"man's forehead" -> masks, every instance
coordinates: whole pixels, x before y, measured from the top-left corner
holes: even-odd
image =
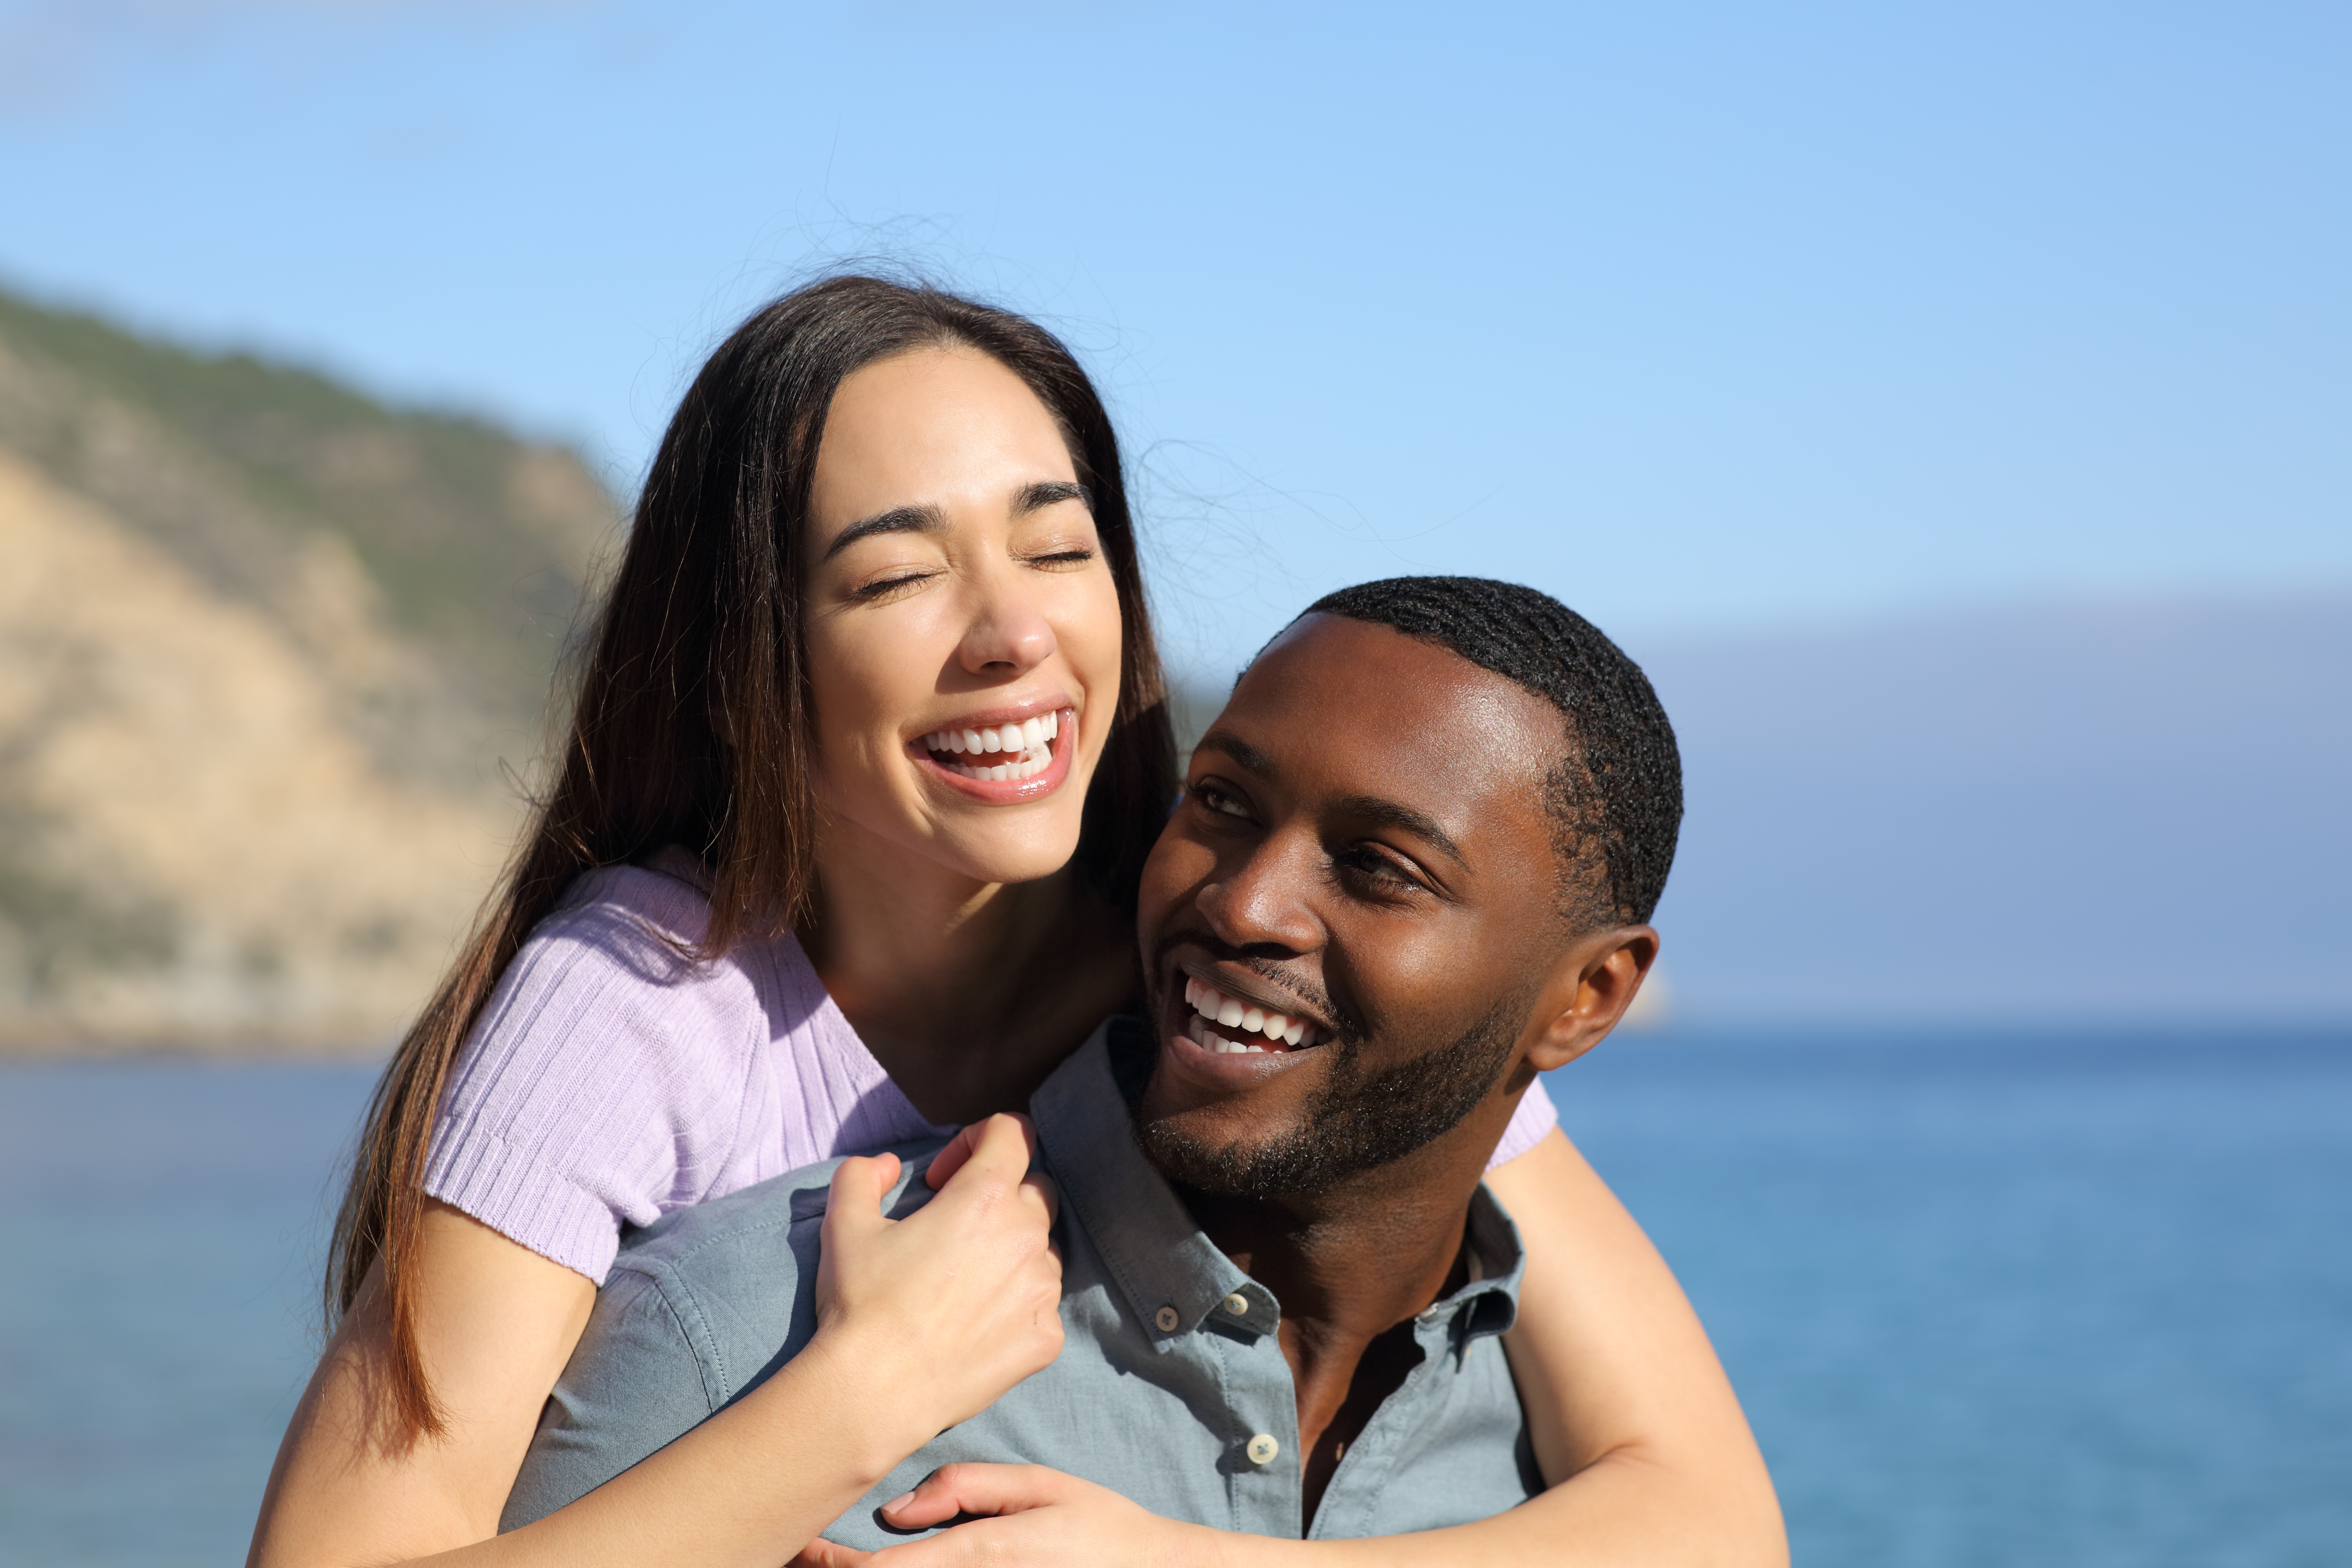
[[[1244,674],[1218,726],[1248,743],[1254,763],[1271,766],[1322,791],[1412,800],[1467,803],[1505,791],[1516,795],[1538,783],[1557,763],[1563,745],[1565,718],[1547,700],[1444,648],[1382,626],[1325,614],[1304,616],[1273,643]]]

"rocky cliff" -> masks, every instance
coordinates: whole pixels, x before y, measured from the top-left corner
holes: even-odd
[[[597,555],[617,540],[615,505],[574,455],[464,417],[390,409],[322,377],[241,357],[195,354],[0,296],[0,1045],[22,1050],[138,1047],[380,1048],[421,1002],[509,847],[542,736],[551,680]]]

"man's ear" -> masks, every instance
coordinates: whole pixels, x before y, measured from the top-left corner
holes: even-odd
[[[1645,925],[1607,927],[1579,937],[1563,954],[1539,1002],[1538,1015],[1549,1014],[1524,1059],[1538,1071],[1548,1071],[1576,1059],[1606,1037],[1630,1006],[1658,952],[1660,939],[1654,929]]]

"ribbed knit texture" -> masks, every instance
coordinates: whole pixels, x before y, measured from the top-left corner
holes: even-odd
[[[523,944],[453,1068],[428,1157],[425,1190],[519,1243],[602,1284],[625,1228],[822,1161],[954,1131],[925,1122],[855,1033],[793,937],[743,946],[713,964],[694,965],[670,944],[699,940],[709,908],[683,857],[660,857],[652,868],[615,866],[586,874]],[[1540,1082],[1528,1090],[1496,1151],[1495,1164],[1530,1149],[1557,1121]]]

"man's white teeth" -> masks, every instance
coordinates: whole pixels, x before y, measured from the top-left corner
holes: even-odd
[[[976,729],[946,729],[925,735],[922,742],[936,759],[961,755],[1002,755],[1008,760],[983,766],[977,763],[942,763],[952,772],[975,780],[1014,781],[1034,777],[1052,763],[1052,743],[1059,732],[1059,711],[1015,723]]]
[[[1211,1031],[1210,1026],[1261,1036],[1279,1047],[1297,1048],[1313,1042],[1314,1026],[1305,1021],[1223,996],[1203,982],[1186,976],[1184,997],[1196,1013],[1186,1027],[1189,1037],[1219,1055],[1264,1051],[1269,1047],[1232,1039]]]
[[[1268,1047],[1224,1037],[1213,1031],[1205,1019],[1196,1014],[1187,1024],[1186,1031],[1189,1037],[1213,1054],[1275,1054]]]

